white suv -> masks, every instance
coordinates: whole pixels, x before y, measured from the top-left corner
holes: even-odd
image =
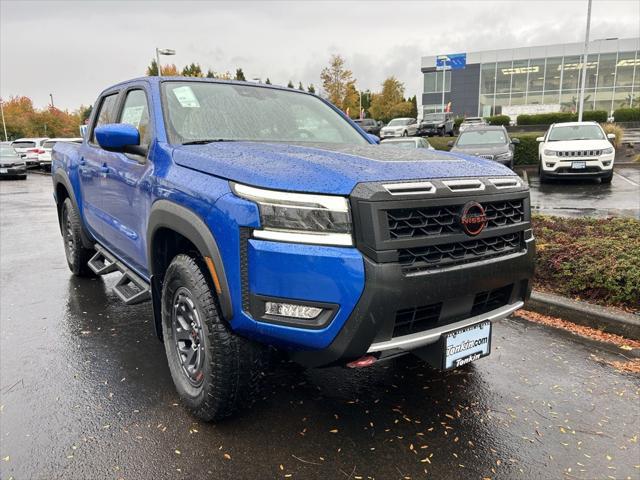
[[[600,178],[602,183],[610,183],[612,179],[615,150],[609,140],[616,137],[612,134],[606,134],[597,122],[569,122],[565,123],[552,124],[544,137],[538,137],[539,147],[539,169],[540,183],[552,178],[583,178],[587,177]]]
[[[22,158],[26,160],[27,166],[39,165],[38,154],[42,151],[43,153],[42,144],[49,138],[45,137],[38,137],[36,138],[21,138],[12,142],[12,145],[18,155]]]

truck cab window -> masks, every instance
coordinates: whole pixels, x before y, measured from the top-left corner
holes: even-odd
[[[96,122],[95,123],[91,138],[91,143],[97,143],[95,136],[95,128],[110,123],[114,123],[115,119],[115,111],[117,103],[118,94],[116,93],[104,97],[101,103]]]
[[[140,131],[140,145],[149,145],[150,141],[149,116],[148,104],[145,92],[142,90],[130,90],[127,94],[122,112],[120,116],[119,123],[126,123],[134,126]]]

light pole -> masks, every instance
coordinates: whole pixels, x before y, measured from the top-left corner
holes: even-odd
[[[52,93],[48,94],[50,95],[51,103],[51,107],[54,108],[54,104],[53,97]]]
[[[0,98],[0,112],[2,120],[3,127],[4,133],[5,141],[8,141],[6,126],[4,115],[3,106],[3,102]]]
[[[582,72],[580,92],[578,110],[578,121],[581,122],[583,117],[584,104],[584,100],[586,80],[587,61],[588,53],[588,49],[590,28],[591,10],[592,0],[588,0],[587,21],[585,37],[583,57],[582,64]]]
[[[156,56],[158,75],[156,76],[161,76],[160,55],[168,55],[166,56],[174,55],[176,54],[175,50],[171,49],[160,49],[156,47],[155,52],[156,50]]]

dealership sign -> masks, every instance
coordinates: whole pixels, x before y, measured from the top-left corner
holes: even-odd
[[[436,57],[436,69],[464,69],[466,66],[466,53],[460,53],[454,54],[440,55]]]

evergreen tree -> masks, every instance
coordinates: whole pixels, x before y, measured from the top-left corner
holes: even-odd
[[[210,69],[208,69],[206,74],[206,78],[216,78],[216,76],[214,72]]]
[[[235,79],[235,80],[242,81],[246,81],[246,79],[243,71],[242,68],[238,68],[237,70],[236,68]]]
[[[304,88],[302,82],[299,82],[299,84],[298,89],[302,91],[304,91]]]
[[[269,78],[267,76],[265,83],[266,84],[271,85],[271,82]]]
[[[294,86],[291,80],[290,79],[287,85],[287,88],[292,88],[293,90]]]
[[[315,88],[313,84],[310,84],[307,89],[308,92],[314,94],[315,94]]]

